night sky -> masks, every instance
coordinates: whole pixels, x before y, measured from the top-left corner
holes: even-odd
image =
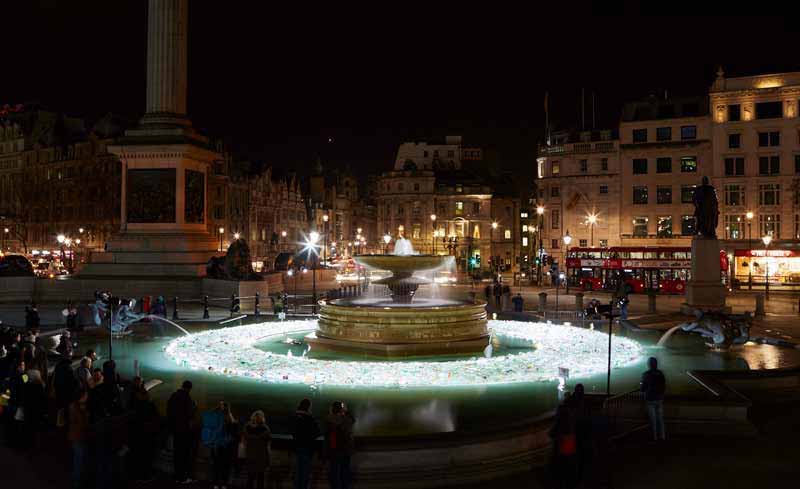
[[[462,133],[468,141],[499,150],[500,164],[507,170],[531,169],[537,141],[542,139],[544,121],[543,96],[549,90],[551,117],[557,128],[580,127],[580,88],[586,88],[587,121],[591,120],[590,92],[596,93],[598,126],[615,126],[622,101],[668,90],[671,95],[704,95],[721,63],[729,76],[800,70],[795,48],[800,44],[800,33],[782,18],[577,17],[540,12],[431,12],[403,3],[391,8],[374,3],[372,11],[319,10],[311,3],[296,11],[280,11],[271,2],[190,1],[189,111],[196,127],[226,139],[240,155],[282,167],[305,167],[319,155],[334,166],[351,165],[355,170],[386,170],[400,141]],[[108,112],[136,119],[144,109],[146,1],[15,1],[15,14],[4,21],[0,103],[38,102],[47,108],[92,118]],[[591,6],[576,8],[591,15]]]

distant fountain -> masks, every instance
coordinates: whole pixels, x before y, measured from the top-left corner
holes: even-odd
[[[395,242],[394,250],[393,255],[400,256],[416,255],[417,253],[414,251],[412,242],[409,240],[402,237],[399,237]]]

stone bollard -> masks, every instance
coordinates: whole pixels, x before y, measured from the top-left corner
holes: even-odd
[[[547,304],[547,293],[545,292],[540,292],[539,295],[538,313],[540,314],[544,314]]]
[[[649,294],[648,297],[648,313],[656,313],[656,308],[657,296],[654,294]]]
[[[756,316],[765,316],[765,298],[764,294],[760,294],[756,294],[756,298],[755,313]]]
[[[579,312],[584,310],[584,304],[583,302],[584,296],[582,292],[578,292],[576,293],[575,294],[575,305],[576,311],[580,311]]]

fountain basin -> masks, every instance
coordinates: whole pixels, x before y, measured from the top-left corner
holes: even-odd
[[[488,344],[487,315],[484,301],[443,301],[441,305],[393,307],[385,306],[385,301],[375,300],[371,306],[368,301],[360,300],[337,299],[330,301],[322,301],[317,331],[305,338],[314,350],[327,350],[358,353],[382,357],[401,357],[443,354],[480,353]]]
[[[390,255],[357,255],[353,257],[356,262],[363,265],[378,269],[391,271],[393,274],[412,273],[416,271],[427,271],[437,269],[448,265],[454,261],[454,257],[450,255]]]

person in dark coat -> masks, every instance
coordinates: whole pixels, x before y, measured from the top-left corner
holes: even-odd
[[[296,471],[294,485],[294,489],[308,489],[310,482],[316,441],[320,434],[320,430],[317,423],[311,415],[312,404],[308,398],[302,400],[299,404],[293,420],[293,435],[296,457]]]
[[[334,401],[331,406],[329,415],[327,419],[326,444],[330,456],[329,467],[329,480],[331,489],[348,489],[350,485],[350,461],[354,450],[353,437],[353,426],[356,419],[348,412],[344,403],[340,401]]]
[[[553,444],[553,453],[552,466],[554,478],[556,479],[558,489],[571,489],[575,487],[576,477],[576,454],[577,450],[576,441],[576,428],[573,413],[566,402],[558,406],[556,413],[555,422],[549,433]]]
[[[84,477],[88,455],[88,449],[90,430],[90,423],[88,407],[88,391],[82,389],[70,404],[69,409],[67,431],[67,437],[72,446],[73,457],[72,474],[73,489],[77,489],[83,487],[84,483]]]
[[[248,475],[247,480],[247,489],[254,489],[254,485],[257,485],[257,489],[264,489],[265,485],[265,473],[269,471],[271,448],[271,432],[266,423],[266,419],[264,413],[260,410],[254,412],[245,428],[243,435],[243,439],[246,447],[245,452],[246,466]]]
[[[512,298],[513,308],[514,312],[523,312],[523,308],[524,300],[520,293],[518,293]]]
[[[61,357],[54,370],[52,379],[56,402],[56,409],[58,410],[67,408],[70,403],[73,399],[74,393],[78,390],[79,384],[71,368],[71,360],[67,357]]]
[[[590,405],[585,396],[585,390],[584,385],[579,383],[575,387],[573,393],[567,401],[567,405],[575,425],[576,445],[576,482],[580,483],[584,476],[588,471],[594,450],[594,446],[592,428],[592,415]]]
[[[493,287],[493,292],[495,299],[495,307],[498,309],[502,308],[501,307],[502,287],[499,282],[495,282],[494,286]]]
[[[150,482],[153,478],[153,465],[157,449],[157,440],[160,429],[160,416],[154,403],[150,400],[149,395],[143,384],[139,384],[134,389],[131,402],[131,429],[130,433],[132,470],[133,479],[142,482]]]
[[[666,389],[666,380],[662,371],[658,369],[658,363],[656,357],[650,357],[648,361],[649,370],[643,373],[641,383],[641,390],[644,394],[654,441],[665,440],[665,433],[663,413],[663,402]]]
[[[23,397],[24,419],[23,446],[30,448],[35,446],[39,430],[43,423],[47,410],[47,400],[44,382],[39,371],[32,369],[27,370],[28,379],[23,388],[24,392]]]
[[[167,420],[169,430],[173,437],[173,452],[174,472],[176,480],[183,483],[192,483],[191,474],[192,457],[194,450],[193,421],[197,407],[190,394],[193,384],[188,380],[183,382],[182,387],[172,394],[168,401],[167,408]]]

